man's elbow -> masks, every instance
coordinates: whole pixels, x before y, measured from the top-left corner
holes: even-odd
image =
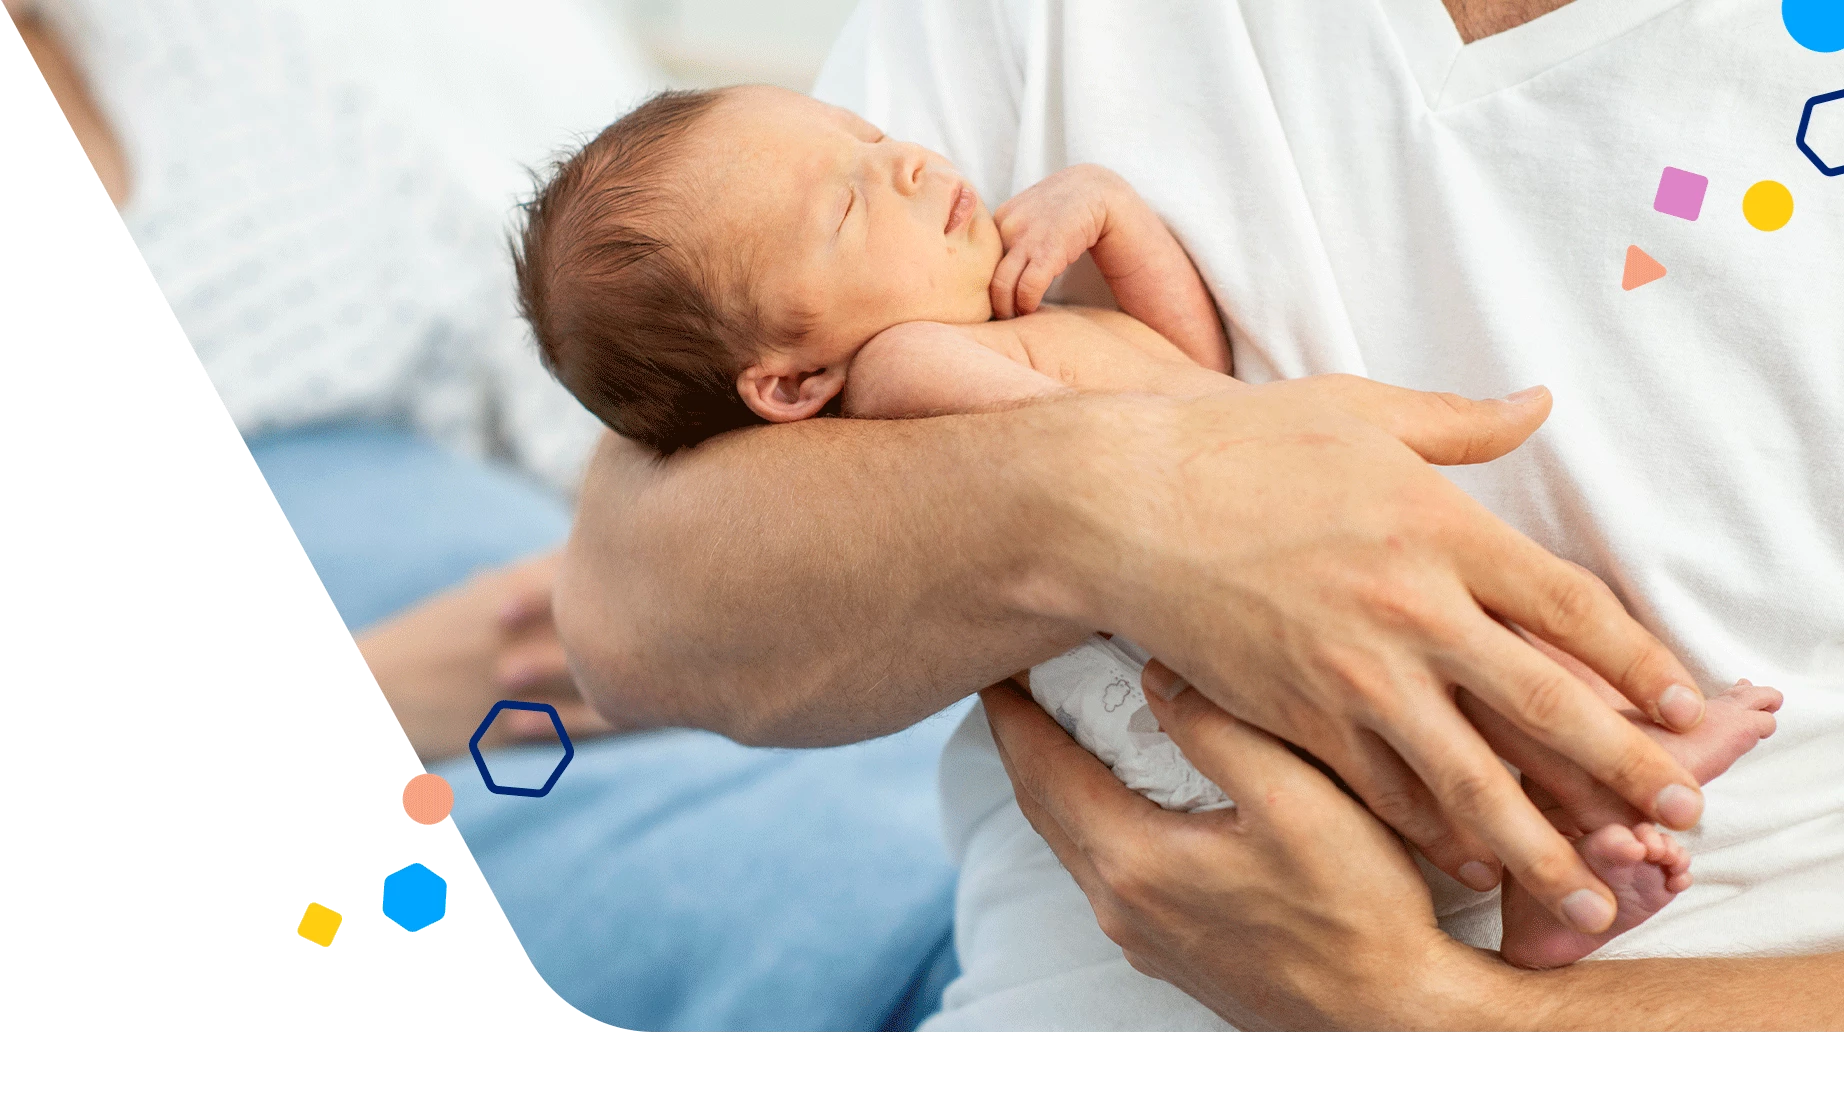
[[[574,541],[566,552],[554,591],[553,606],[558,634],[579,691],[616,733],[678,727],[708,729],[747,745],[781,745],[788,728],[782,706],[749,706],[733,685],[721,683],[684,657],[683,646],[652,637],[646,622],[631,618],[646,592],[634,576],[604,577],[581,565]]]

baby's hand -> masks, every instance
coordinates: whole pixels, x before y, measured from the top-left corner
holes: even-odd
[[[1084,164],[1064,169],[1011,198],[993,214],[1006,251],[995,271],[989,290],[995,316],[1003,320],[1030,313],[1039,307],[1050,284],[1106,234],[1113,205],[1130,188],[1118,175],[1100,166]]]

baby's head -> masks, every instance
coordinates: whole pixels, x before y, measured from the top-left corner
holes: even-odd
[[[939,154],[892,140],[850,112],[778,88],[738,88],[657,96],[614,124],[561,164],[530,205],[516,263],[521,303],[547,366],[572,393],[617,432],[666,452],[757,421],[795,421],[821,412],[838,395],[850,358],[878,331],[907,321],[978,322],[991,317],[988,287],[1002,250],[993,219],[970,185]]]

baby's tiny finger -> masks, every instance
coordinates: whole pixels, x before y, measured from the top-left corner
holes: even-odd
[[[1043,297],[1055,276],[1048,265],[1035,258],[1024,270],[1018,280],[1015,298],[1016,311],[1021,315],[1033,312],[1041,305]]]
[[[1025,264],[1024,258],[1016,253],[1009,253],[1001,259],[988,288],[995,316],[1000,320],[1011,319],[1016,313],[1015,290],[1016,284]]]

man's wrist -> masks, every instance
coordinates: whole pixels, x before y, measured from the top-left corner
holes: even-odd
[[[1143,599],[1140,563],[1157,534],[1156,521],[1164,505],[1157,494],[1162,477],[1172,475],[1171,453],[1181,447],[1179,421],[1184,400],[1141,395],[1091,395],[1028,407],[1034,430],[1019,440],[1022,509],[1018,536],[1028,555],[1021,562],[1012,597],[1018,609],[1035,617],[1064,622],[1079,630],[1118,630],[1122,615],[1137,614]]]
[[[1441,960],[1441,974],[1432,979],[1420,1003],[1422,1014],[1414,1025],[1425,1030],[1469,1031],[1540,1030],[1539,1020],[1529,1006],[1535,1001],[1530,980],[1535,975],[1506,964],[1496,953],[1452,942]]]

